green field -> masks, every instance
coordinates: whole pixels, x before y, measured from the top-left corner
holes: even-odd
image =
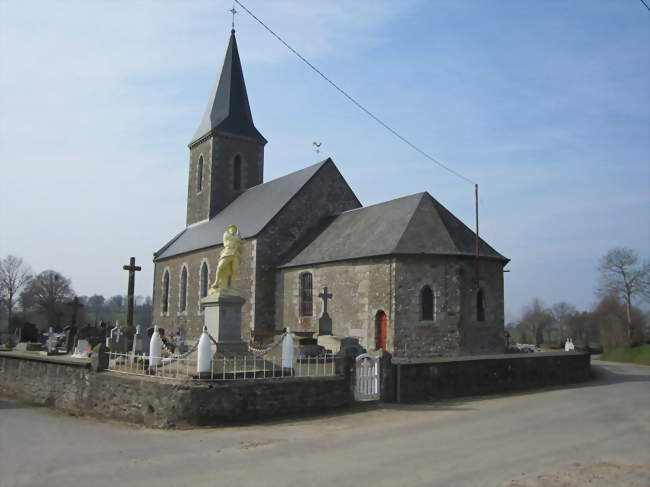
[[[603,360],[623,362],[633,363],[645,365],[650,365],[650,343],[636,347],[630,348],[618,348],[607,351],[603,353],[602,358]]]

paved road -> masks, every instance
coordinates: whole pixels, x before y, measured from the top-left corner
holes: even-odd
[[[157,431],[66,416],[43,408],[28,407],[0,400],[0,486],[158,486],[256,486],[342,487],[347,486],[469,486],[538,485],[531,482],[554,473],[596,464],[645,466],[636,472],[650,472],[650,367],[593,362],[603,377],[575,387],[499,397],[494,396],[415,405],[393,405],[367,411],[327,416],[313,419],[243,427],[181,431]]]

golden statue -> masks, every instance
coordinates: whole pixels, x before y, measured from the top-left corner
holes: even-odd
[[[228,294],[238,294],[232,287],[235,281],[238,271],[239,263],[240,249],[244,241],[240,236],[238,229],[235,225],[229,225],[223,236],[223,241],[224,247],[220,254],[216,271],[215,280],[209,291],[209,295]]]

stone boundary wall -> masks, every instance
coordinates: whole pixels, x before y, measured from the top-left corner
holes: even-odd
[[[530,354],[509,354],[414,360],[399,364],[383,367],[382,394],[386,401],[412,402],[453,397],[492,394],[561,385],[585,381],[591,378],[590,355],[586,352],[550,352]]]
[[[49,406],[71,413],[129,422],[156,428],[186,427],[229,424],[247,421],[302,415],[350,406],[353,402],[349,376],[244,380],[220,382],[185,382],[116,373],[107,371],[96,373],[91,370],[89,363],[74,363],[69,360],[36,356],[26,357],[13,352],[0,353],[0,395],[31,403]]]

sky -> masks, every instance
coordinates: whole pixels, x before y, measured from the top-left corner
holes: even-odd
[[[512,320],[534,296],[549,304],[564,300],[586,310],[594,304],[598,259],[614,246],[634,248],[644,260],[650,257],[650,13],[639,0],[545,0],[541,1],[361,0],[244,0],[244,4],[327,75],[416,145],[480,185],[481,236],[511,261],[505,279],[507,317]],[[154,252],[185,227],[189,151],[187,145],[198,126],[228,43],[231,3],[224,1],[74,1],[0,0],[0,255],[17,254],[37,272],[52,268],[70,278],[77,295],[126,293],[127,273],[121,269],[132,255],[143,268],[136,278],[136,294],[151,295]],[[474,224],[474,186],[442,170],[387,132],[323,81],[241,9],[236,16],[237,39],[255,125],[266,138],[265,177],[268,181],[331,156],[364,206],[423,191],[430,193],[471,228]],[[323,142],[320,156],[313,151],[312,141]]]

